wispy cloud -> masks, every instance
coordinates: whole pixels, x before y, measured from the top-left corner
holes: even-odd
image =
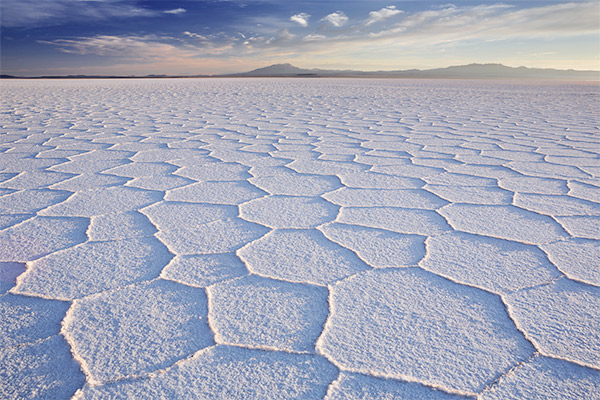
[[[395,15],[403,13],[404,12],[395,8],[397,7],[392,5],[383,8],[377,11],[372,11],[369,13],[369,17],[365,24],[366,26],[382,21]]]
[[[326,39],[328,38],[324,35],[316,33],[313,33],[308,35],[303,38],[304,41],[316,41]]]
[[[290,21],[295,22],[304,27],[308,27],[308,20],[310,17],[310,15],[306,13],[300,13],[298,14],[293,15],[290,17]]]
[[[477,46],[491,54],[498,43],[516,43],[524,40],[597,34],[597,2],[578,2],[523,8],[503,4],[467,6],[448,5],[411,13],[403,12],[391,6],[351,19],[342,11],[316,16],[322,23],[308,30],[310,15],[305,13],[295,14],[288,20],[287,15],[256,17],[227,32],[208,30],[182,30],[169,36],[135,34],[123,35],[91,35],[85,37],[40,41],[68,54],[92,54],[115,58],[124,64],[125,60],[147,65],[166,65],[167,60],[179,65],[194,65],[210,58],[212,65],[226,65],[225,61],[230,62],[233,71],[238,71],[242,62],[260,66],[268,62],[291,62],[302,59],[301,66],[321,66],[324,59],[346,60],[357,68],[373,64],[373,69],[400,68],[413,59],[433,58],[432,54],[453,54],[454,49],[461,46],[471,49]],[[550,54],[553,48],[545,47],[524,53]],[[292,28],[290,20],[298,25]],[[488,62],[476,58],[472,61]]]
[[[597,19],[599,5],[594,2],[555,4],[524,8],[504,4],[461,6],[449,5],[414,13],[395,13],[393,18],[385,19],[386,24],[358,22],[348,23],[340,30],[318,29],[291,43],[286,43],[286,51],[295,47],[296,54],[301,54],[303,63],[316,66],[323,57],[356,63],[368,60],[374,69],[401,67],[412,54],[414,60],[419,57],[432,60],[433,66],[440,61],[432,58],[431,54],[440,54],[440,46],[445,46],[447,53],[456,54],[454,49],[462,48],[469,62],[501,62],[503,57],[508,60],[509,52],[501,56],[494,52],[494,48],[510,48],[510,43],[519,43],[544,39],[543,43],[550,43],[557,38],[597,35],[598,24]],[[551,46],[544,46],[544,51],[554,51]]]
[[[253,51],[282,46],[300,51],[304,54],[313,50],[320,51],[318,42],[330,49],[347,48],[349,43],[354,44],[353,51],[364,50],[367,54],[369,46],[374,49],[380,46],[390,49],[415,44],[426,45],[473,40],[484,42],[520,37],[547,37],[591,33],[597,32],[597,23],[594,12],[597,6],[592,3],[570,3],[525,9],[518,9],[505,5],[488,5],[465,7],[450,6],[411,14],[403,14],[402,18],[392,25],[380,30],[375,26],[358,22],[342,30],[317,29],[305,35],[297,36],[292,33],[282,24],[278,26],[274,22],[265,26],[265,30],[259,34],[246,32],[204,34],[184,30],[180,38],[150,35],[98,36],[41,41],[41,43],[54,45],[62,51],[80,54],[140,54],[144,56],[158,50],[172,50],[178,48],[190,54],[212,46],[216,49],[248,50],[250,45]],[[343,12],[339,11],[321,18],[335,26],[349,23]],[[301,26],[308,25],[309,14],[296,14],[290,18]],[[379,10],[378,19],[400,14],[399,10],[386,7],[386,13]]]
[[[555,55],[558,53],[556,52],[542,52],[540,53],[535,53],[529,54],[530,56],[539,57],[544,56]]]
[[[191,32],[187,31],[184,31],[183,34],[189,37],[198,39],[206,41],[210,40],[209,39],[207,36],[196,33]]]
[[[0,5],[1,24],[6,27],[19,27],[50,26],[59,24],[69,21],[96,20],[105,20],[117,18],[148,17],[157,15],[156,11],[137,6],[135,1],[127,0],[116,1],[112,0],[45,0],[41,2],[37,0],[1,0]]]
[[[97,35],[99,36],[76,38],[78,39],[59,39],[51,41],[39,41],[39,43],[54,45],[61,51],[65,53],[84,55],[94,54],[95,55],[134,59],[139,61],[148,60],[154,60],[173,56],[182,57],[191,57],[197,54],[165,42],[172,38],[151,35],[141,36],[123,36]]]
[[[177,62],[187,59],[196,59],[208,56],[220,56],[233,55],[232,50],[240,39],[221,34],[202,35],[192,32],[186,31],[182,34],[189,39],[186,40],[180,37],[149,35],[126,35],[122,36],[110,35],[100,35],[67,39],[59,39],[48,41],[39,40],[39,43],[55,46],[61,52],[70,54],[87,55],[94,55],[119,59],[128,59],[140,63],[145,63],[168,60],[178,60]]]
[[[187,10],[183,8],[177,8],[175,9],[163,11],[163,13],[170,14],[182,14],[187,12]]]
[[[371,37],[388,38],[402,38],[406,40],[428,43],[436,43],[471,40],[504,40],[512,38],[557,37],[568,35],[578,35],[597,32],[598,26],[597,14],[598,5],[591,3],[570,3],[522,9],[517,9],[513,6],[500,4],[465,7],[448,7],[444,9],[431,10],[413,14],[405,17],[392,27],[378,32],[372,32]]]
[[[349,18],[341,11],[336,11],[336,12],[329,14],[322,19],[321,21],[326,21],[330,23],[334,26],[336,27],[340,27],[344,25],[348,22]]]
[[[286,29],[287,28],[283,28],[278,30],[274,35],[268,38],[260,37],[252,37],[252,45],[245,48],[248,52],[247,54],[255,53],[258,49],[259,52],[267,48],[280,48],[288,46],[297,37]]]

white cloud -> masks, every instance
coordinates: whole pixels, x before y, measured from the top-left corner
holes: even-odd
[[[114,1],[90,0],[84,1],[62,0],[45,0],[41,2],[37,0],[0,0],[0,9],[1,25],[7,27],[33,27],[58,25],[65,22],[95,20],[107,20],[117,18],[144,17],[156,16],[158,13],[152,10],[138,7],[133,0]]]
[[[187,31],[183,34],[195,39],[202,38],[200,42],[195,41],[194,43],[186,42],[180,39],[166,36],[146,35],[145,36],[133,35],[122,36],[102,35],[69,39],[60,39],[49,41],[38,41],[39,43],[52,45],[57,47],[59,51],[70,54],[87,55],[97,55],[140,63],[160,62],[164,63],[171,62],[175,64],[188,60],[211,56],[220,56],[230,54],[236,43],[228,37],[218,38],[209,38]]]
[[[303,38],[304,41],[316,41],[326,39],[327,37],[323,35],[314,33],[308,35]]]
[[[173,64],[182,65],[211,56],[215,59],[238,61],[253,59],[258,60],[282,60],[284,56],[293,60],[301,55],[303,63],[313,62],[317,66],[326,59],[355,63],[370,63],[373,69],[397,68],[403,65],[411,54],[426,58],[439,53],[441,48],[447,49],[448,56],[456,54],[458,47],[473,60],[486,61],[471,49],[478,47],[488,54],[493,54],[494,49],[510,46],[511,40],[531,42],[543,38],[566,38],[597,34],[597,2],[581,2],[549,5],[525,8],[503,5],[451,6],[406,14],[388,24],[373,24],[366,27],[365,20],[355,23],[345,22],[343,29],[332,29],[324,24],[310,34],[294,35],[288,31],[290,22],[280,18],[253,20],[251,25],[237,27],[235,32],[221,33],[182,31],[175,37],[148,35],[100,36],[72,38],[41,42],[51,45],[63,52],[75,54],[95,54],[117,59],[114,63],[136,62],[147,65],[175,60]],[[524,50],[524,54],[561,51],[552,46],[551,40],[548,45],[530,50]],[[538,55],[540,60],[560,57]],[[328,18],[331,14],[322,19],[335,26]],[[307,16],[301,20],[308,24]],[[263,24],[256,29],[256,23]]]
[[[261,45],[261,42],[268,45],[276,45],[280,43],[285,47],[291,41],[295,38],[295,35],[289,32],[287,29],[284,28],[279,30],[276,34],[268,39],[264,40],[264,38],[258,38],[253,42],[257,45]]]
[[[404,12],[396,9],[396,6],[388,6],[376,11],[372,11],[369,13],[369,17],[365,24],[367,26],[372,25],[370,24],[376,23],[393,16]]]
[[[295,22],[304,27],[308,27],[308,20],[310,17],[310,15],[306,13],[300,13],[298,14],[293,15],[290,17],[290,21]]]
[[[178,8],[170,10],[162,11],[167,14],[181,14],[187,12],[187,10],[183,8]]]
[[[184,31],[183,34],[189,37],[198,39],[206,41],[210,40],[206,37],[206,36],[191,32],[187,31]]]
[[[294,38],[296,36],[292,34],[286,29],[281,29],[281,30],[277,32],[278,38],[278,39],[285,40],[290,40]]]
[[[330,23],[334,26],[336,27],[340,27],[347,23],[348,22],[348,18],[342,11],[338,11],[325,16],[322,20],[322,21],[326,21]]]
[[[597,5],[592,2],[585,3],[570,3],[520,9],[507,5],[500,4],[465,7],[450,7],[443,9],[425,11],[409,15],[389,29],[371,34],[371,38],[387,38],[394,41],[400,38],[406,43],[431,43],[458,42],[470,40],[492,41],[519,38],[559,37],[586,34],[597,32]]]
[[[39,43],[50,44],[58,47],[59,50],[66,53],[83,55],[92,54],[106,56],[135,59],[140,61],[145,60],[153,60],[172,57],[176,55],[178,57],[184,57],[194,56],[193,52],[184,50],[166,42],[170,38],[153,36],[155,35],[139,36],[132,35],[128,36],[97,35],[92,37],[86,37],[71,39],[59,39],[51,41],[39,41]]]

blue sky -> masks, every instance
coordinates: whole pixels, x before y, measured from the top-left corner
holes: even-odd
[[[473,63],[502,63],[506,65],[568,69],[600,69],[600,1],[506,1],[502,2],[474,1],[439,2],[431,1],[230,1],[226,0],[164,1],[124,0],[1,0],[1,73],[29,76],[47,74],[136,74],[215,74],[245,71],[272,64],[289,62],[299,67],[374,70],[422,69]]]

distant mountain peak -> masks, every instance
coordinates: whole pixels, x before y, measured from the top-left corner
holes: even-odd
[[[292,76],[302,74],[306,74],[311,72],[311,70],[304,69],[296,67],[289,63],[282,63],[278,64],[274,64],[266,67],[256,69],[239,75],[264,76]]]

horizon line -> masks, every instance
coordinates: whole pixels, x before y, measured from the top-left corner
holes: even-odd
[[[401,78],[436,78],[435,75],[421,76],[417,77],[400,75],[438,72],[443,73],[456,68],[479,67],[505,67],[506,71],[517,72],[524,69],[531,73],[540,72],[564,74],[599,74],[595,81],[600,79],[600,70],[559,69],[550,67],[534,67],[520,66],[516,67],[505,65],[501,63],[473,63],[425,69],[414,69],[374,70],[370,71],[347,69],[301,68],[285,62],[268,65],[248,71],[223,74],[161,74],[129,75],[113,74],[109,75],[99,74],[71,74],[65,75],[47,74],[27,76],[23,75],[8,74],[0,72],[0,79],[122,79],[144,78],[148,79],[171,78],[208,78],[231,77],[249,77],[258,71],[279,67],[287,67],[302,71],[310,71],[306,73],[298,72],[259,73],[259,77],[358,77],[371,78],[378,77]],[[520,78],[516,76],[506,76],[490,74],[490,76],[475,76],[470,79],[493,78]],[[436,76],[439,78],[458,78],[469,79],[465,74],[459,76]],[[535,79],[535,76],[521,76],[525,79]],[[336,74],[334,75],[318,75],[323,74]]]

